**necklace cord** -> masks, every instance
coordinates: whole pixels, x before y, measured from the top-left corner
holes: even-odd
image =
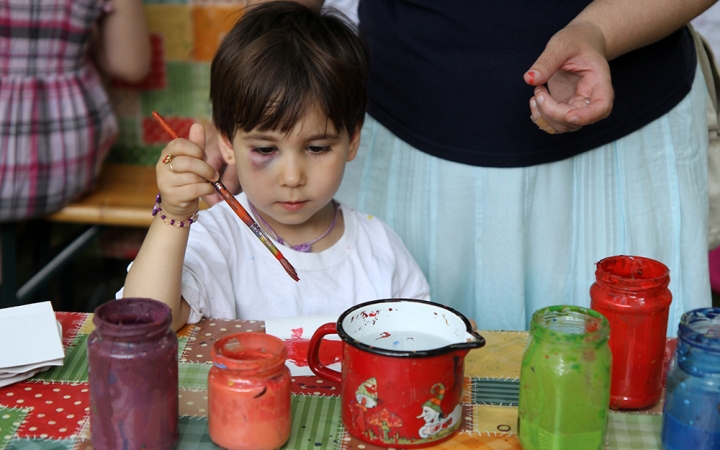
[[[337,203],[333,200],[332,201],[335,211],[333,220],[330,226],[323,234],[311,241],[295,245],[290,245],[283,240],[262,217],[257,211],[252,203],[248,199],[248,203],[253,213],[260,221],[264,226],[272,235],[275,240],[279,243],[294,250],[301,252],[311,252],[311,246],[328,235],[335,227],[339,213],[339,208]]]

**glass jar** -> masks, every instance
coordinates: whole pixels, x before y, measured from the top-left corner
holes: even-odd
[[[155,300],[139,298],[127,298],[107,302],[95,309],[93,319],[95,328],[88,339],[87,347],[89,378],[91,442],[94,449],[173,449],[178,439],[178,342],[176,334],[170,329],[171,313],[169,306]]]
[[[287,352],[284,342],[277,337],[263,333],[248,332],[227,336],[217,341],[213,346],[211,353],[213,363],[208,376],[208,423],[210,439],[216,444],[230,450],[270,450],[280,448],[289,438],[291,426],[291,406],[290,373],[285,364]]]
[[[552,306],[535,311],[530,326],[530,338],[523,355],[521,372],[518,413],[519,417],[519,438],[523,449],[603,449],[607,421],[610,386],[611,353],[608,344],[608,322],[602,315],[589,309],[575,306]]]
[[[665,402],[663,412],[662,437],[663,447],[667,450],[685,449],[700,450],[720,449],[720,308],[702,308],[687,312],[682,316],[679,327],[676,351],[670,364],[667,377]]]
[[[660,262],[645,257],[618,255],[603,259],[596,264],[596,282],[590,287],[591,308],[601,313],[608,319],[610,326],[609,344],[613,357],[610,402],[610,409],[643,409],[651,406],[660,400],[662,393],[662,380],[669,308],[673,297],[668,288],[670,280],[668,268]]]

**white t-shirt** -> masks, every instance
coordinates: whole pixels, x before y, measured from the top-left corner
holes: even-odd
[[[339,314],[355,304],[377,299],[398,298],[429,299],[429,286],[421,270],[395,232],[381,220],[361,213],[341,204],[345,227],[343,236],[332,247],[321,252],[302,253],[273,242],[296,270],[300,281],[296,282],[289,276],[276,258],[236,215],[224,201],[201,213],[198,221],[192,225],[185,257],[182,279],[182,295],[191,307],[188,323],[196,323],[202,316],[220,319],[252,319],[261,320],[280,317],[323,314]],[[236,196],[245,209],[250,211],[245,193]]]

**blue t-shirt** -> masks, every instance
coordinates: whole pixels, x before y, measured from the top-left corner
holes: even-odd
[[[586,7],[590,0],[546,0],[542,2],[525,0],[484,1],[480,0],[361,0],[359,8],[360,30],[370,50],[369,113],[400,138],[424,152],[445,159],[471,165],[493,167],[522,167],[561,160],[608,143],[627,135],[666,113],[685,97],[690,90],[696,69],[696,56],[692,38],[685,27],[653,45],[626,54],[610,62],[615,99],[612,113],[608,118],[569,134],[550,135],[540,130],[530,119],[529,101],[535,89],[524,82],[523,75],[542,52],[548,40]]]

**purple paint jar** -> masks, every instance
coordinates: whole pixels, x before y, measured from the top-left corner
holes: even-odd
[[[87,347],[88,356],[90,396],[91,443],[94,449],[132,450],[139,449],[173,449],[178,439],[178,340],[174,332],[170,329],[171,313],[169,306],[155,300],[140,298],[128,298],[108,302],[95,309],[93,320],[95,329],[89,337]]]

